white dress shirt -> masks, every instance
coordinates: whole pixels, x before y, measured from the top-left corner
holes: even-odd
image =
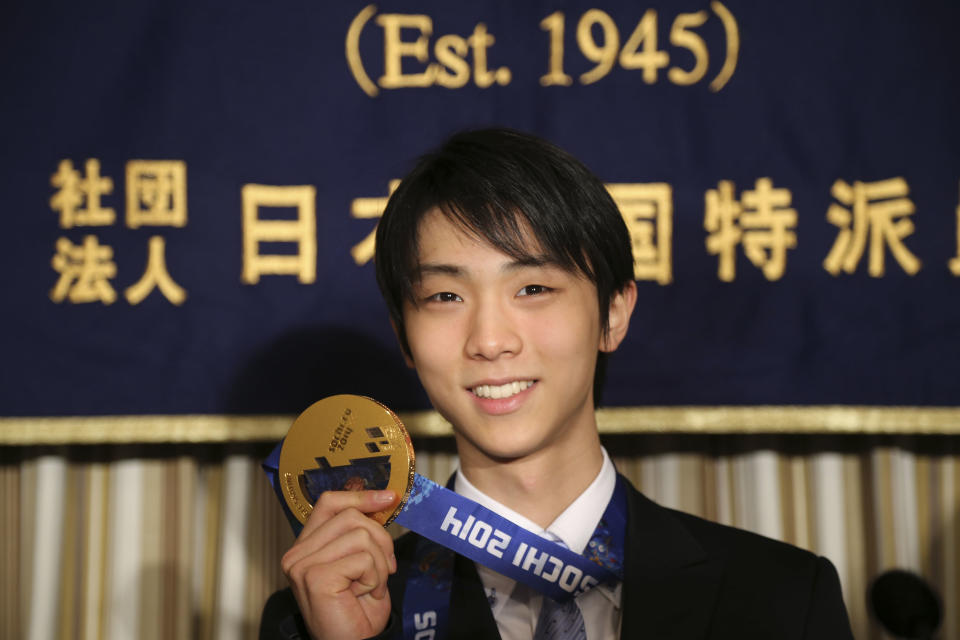
[[[454,484],[456,492],[482,505],[501,516],[544,538],[547,531],[561,539],[572,550],[580,554],[584,551],[613,494],[616,481],[616,471],[604,448],[602,467],[597,476],[581,495],[548,526],[545,530],[525,517],[482,493],[458,469]],[[478,564],[477,568],[501,636],[503,640],[531,640],[542,604],[543,596],[530,587]],[[603,640],[618,638],[621,617],[620,606],[621,585],[613,587],[601,584],[578,596],[576,601],[583,615],[588,640]]]

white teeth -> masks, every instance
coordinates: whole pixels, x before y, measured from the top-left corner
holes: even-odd
[[[484,398],[499,399],[511,397],[532,386],[533,381],[528,380],[522,381],[515,381],[501,385],[480,385],[472,389],[473,393],[479,397]]]

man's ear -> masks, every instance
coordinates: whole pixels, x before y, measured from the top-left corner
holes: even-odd
[[[631,317],[637,299],[637,290],[635,281],[631,280],[619,291],[614,294],[610,301],[608,320],[608,331],[601,337],[600,350],[607,353],[615,351],[626,335]]]
[[[396,323],[391,316],[390,323],[398,343],[401,349],[401,352],[405,362],[409,368],[415,368],[415,366],[412,357],[409,353],[404,341],[401,337],[401,335]]]

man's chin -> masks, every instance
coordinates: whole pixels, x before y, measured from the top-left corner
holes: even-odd
[[[502,438],[490,437],[490,434],[485,434],[481,437],[474,437],[470,434],[455,430],[455,436],[458,452],[462,461],[465,457],[469,462],[485,460],[491,464],[507,465],[531,458],[544,448],[528,440],[522,441]]]

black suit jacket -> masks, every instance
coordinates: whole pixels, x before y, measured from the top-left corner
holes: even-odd
[[[852,638],[836,571],[828,560],[786,544],[657,505],[631,487],[628,493],[628,518],[623,589],[621,638],[704,640],[735,638],[739,640],[827,640]],[[448,640],[496,639],[500,637],[474,564],[463,556],[456,557],[450,604]],[[283,625],[307,638],[289,589],[275,593],[266,604],[261,624],[260,639],[293,639],[299,636],[282,631]],[[417,534],[409,534],[396,541],[398,569],[389,582],[393,613],[382,638],[400,638],[403,586],[417,541]]]

